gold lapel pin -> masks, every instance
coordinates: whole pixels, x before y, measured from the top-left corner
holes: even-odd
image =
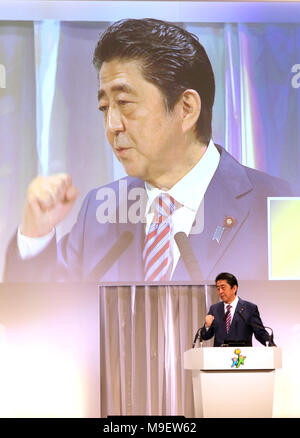
[[[227,230],[235,226],[236,224],[236,219],[232,216],[226,216],[223,223],[223,226],[217,226],[213,236],[212,240],[215,240],[219,244],[222,237],[223,233],[227,228]]]

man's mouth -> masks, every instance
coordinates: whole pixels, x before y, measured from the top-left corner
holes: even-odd
[[[115,152],[118,156],[122,156],[126,154],[131,148],[130,147],[126,147],[118,146],[114,148]]]

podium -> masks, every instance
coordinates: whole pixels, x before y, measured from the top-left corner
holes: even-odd
[[[193,392],[194,398],[195,417],[213,418],[260,417],[272,417],[275,376],[275,370],[281,367],[281,349],[274,347],[205,347],[192,349],[184,352],[184,368],[192,371]]]

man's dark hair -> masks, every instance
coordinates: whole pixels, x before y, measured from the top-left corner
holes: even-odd
[[[233,274],[224,272],[225,273],[222,273],[218,274],[215,280],[215,284],[216,283],[220,280],[225,280],[229,284],[232,289],[235,284],[238,288],[238,282],[236,278]]]
[[[110,26],[101,37],[94,52],[93,64],[99,71],[102,64],[115,58],[133,59],[142,61],[143,74],[144,78],[158,87],[164,96],[167,110],[172,111],[177,101],[186,89],[193,89],[198,92],[201,99],[201,113],[196,125],[197,136],[200,141],[208,143],[211,137],[212,108],[215,94],[215,84],[213,71],[208,57],[203,47],[196,36],[174,24],[154,19],[128,19],[118,21]]]

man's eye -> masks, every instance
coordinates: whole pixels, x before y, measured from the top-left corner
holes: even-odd
[[[99,108],[100,111],[105,112],[107,110],[107,106],[105,105],[100,105]]]

